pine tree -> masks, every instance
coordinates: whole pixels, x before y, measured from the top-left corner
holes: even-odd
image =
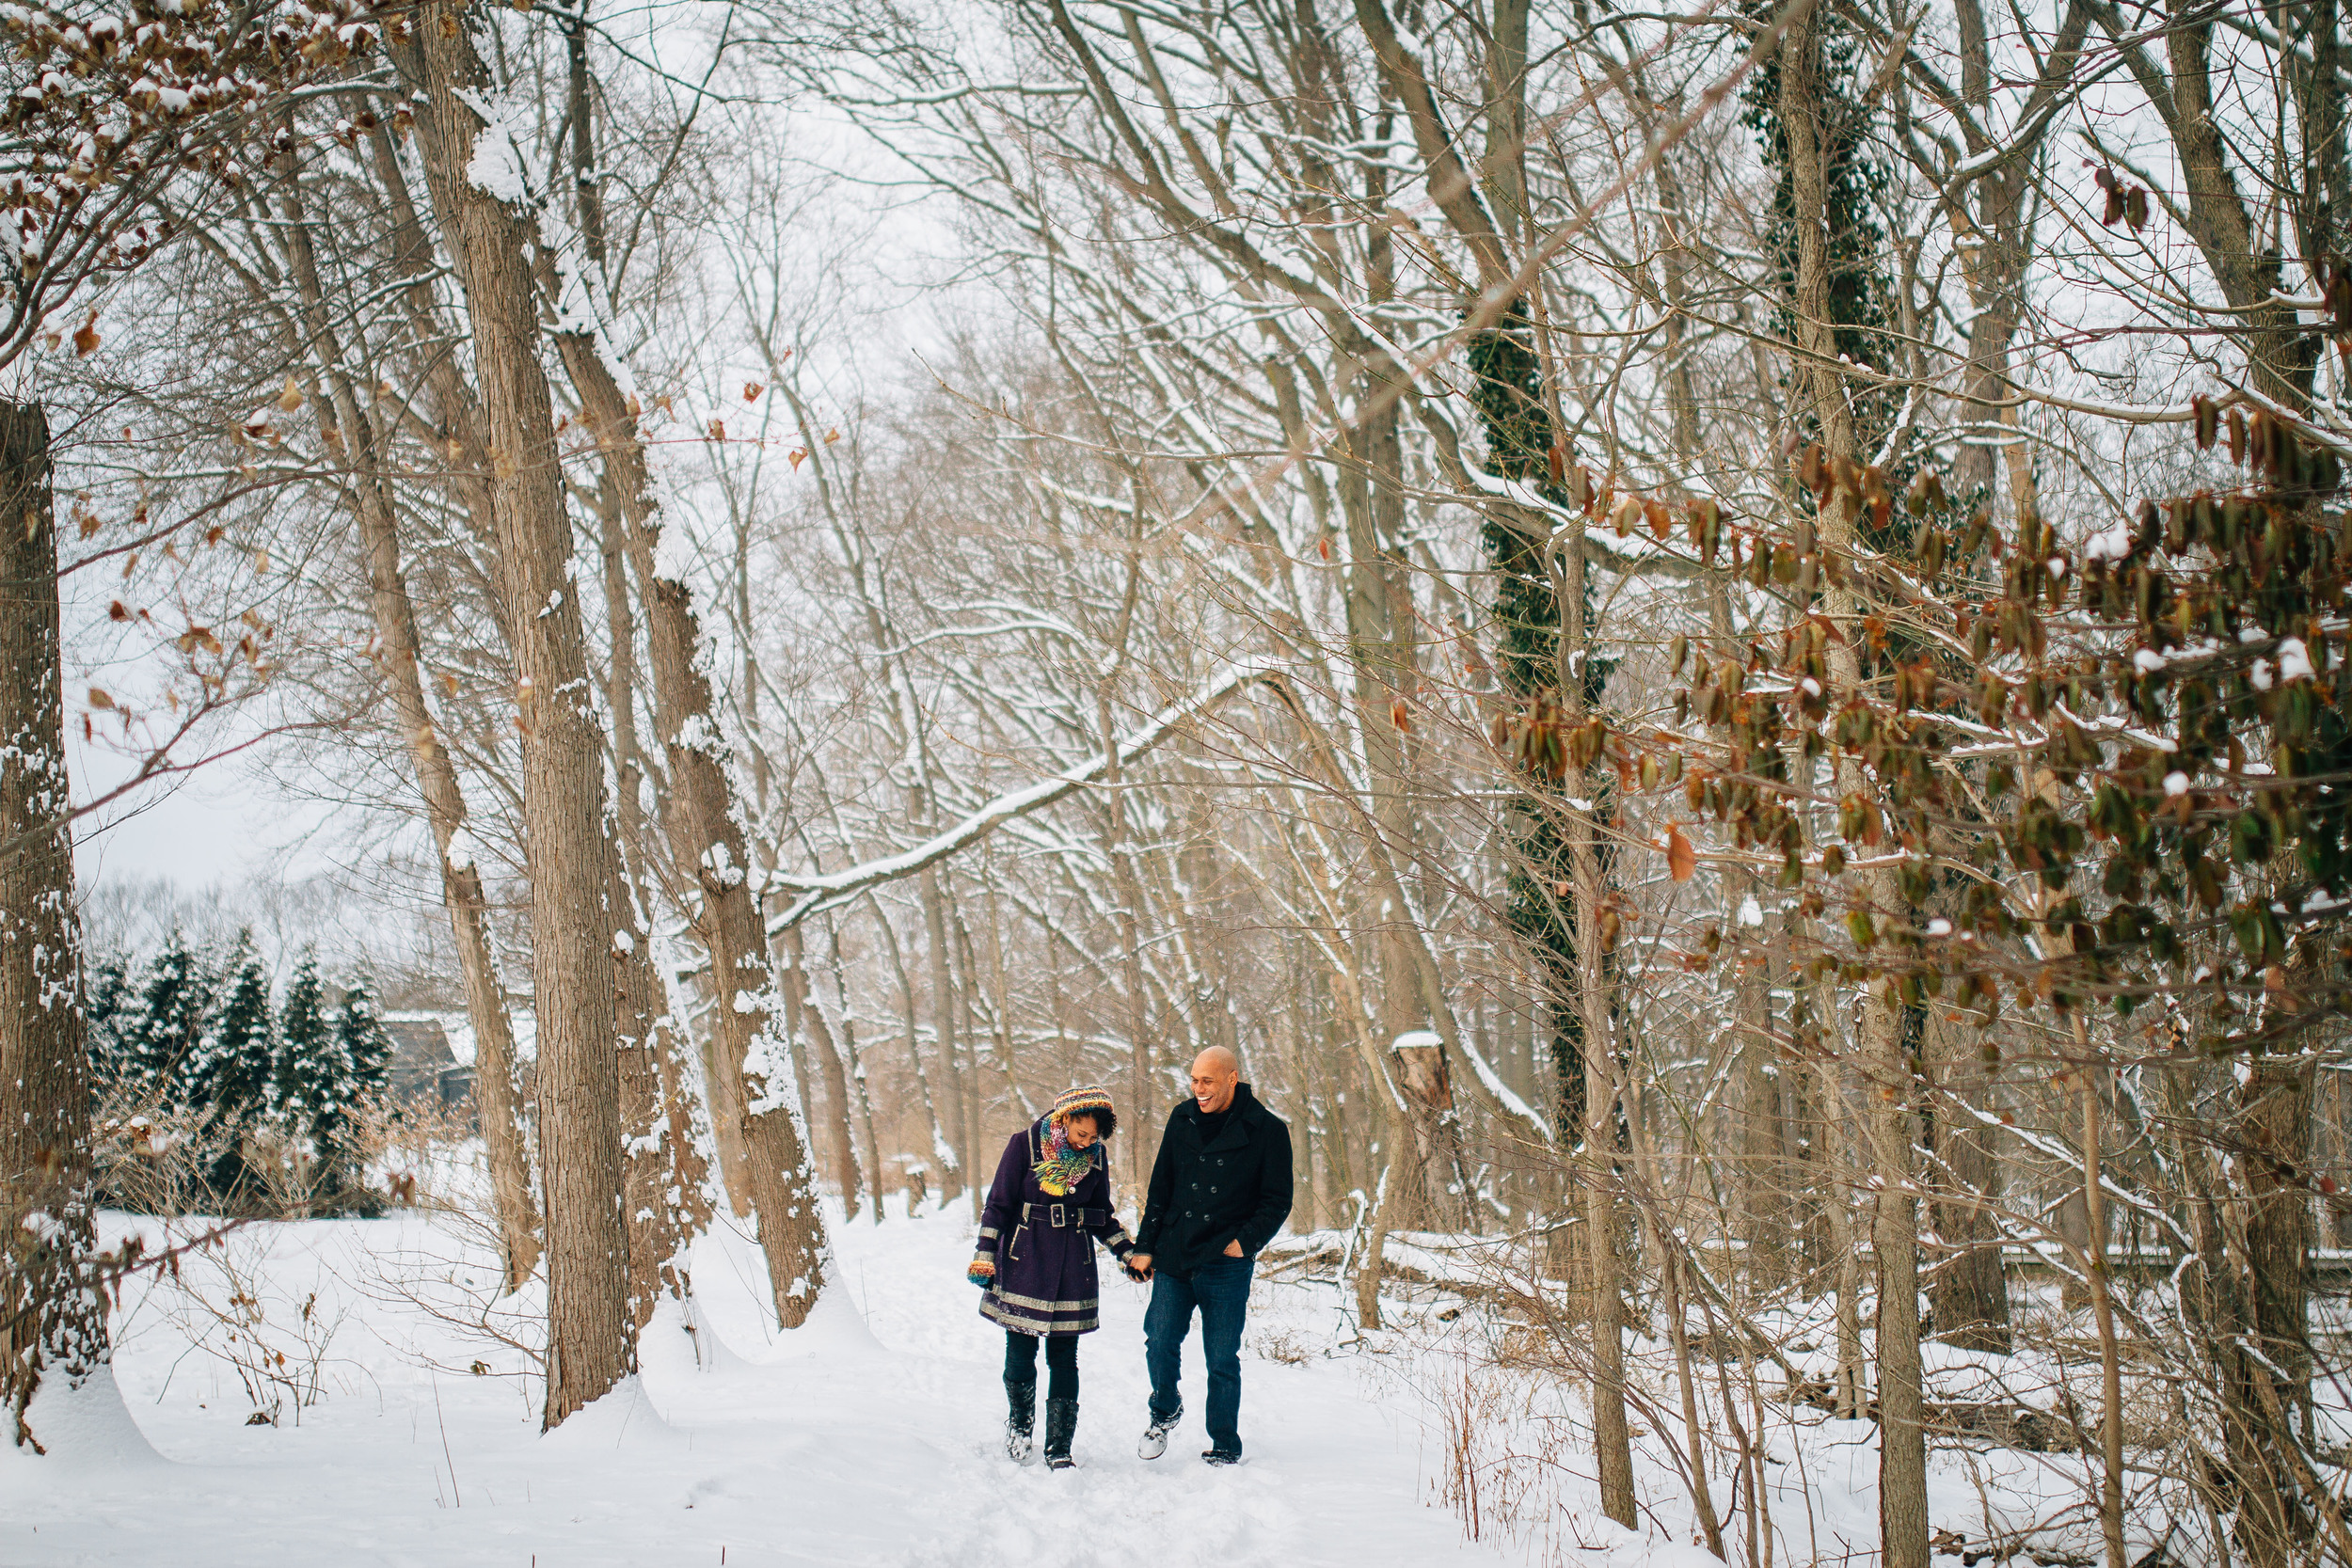
[[[123,1078],[139,1100],[154,1100],[179,1109],[202,1102],[192,1077],[200,1063],[205,1023],[215,984],[203,958],[189,946],[182,930],[174,927],[144,974],[135,1018],[123,1024]]]
[[[305,948],[286,990],[279,1016],[276,1058],[272,1073],[272,1100],[290,1128],[310,1134],[322,1148],[330,1143],[340,1116],[347,1069],[326,1010],[313,949]]]
[[[225,991],[205,1033],[204,1050],[195,1075],[204,1101],[224,1117],[250,1123],[274,1111],[273,1083],[278,1043],[268,979],[249,930],[241,930],[224,966]]]
[[[210,1111],[212,1134],[219,1146],[209,1173],[215,1192],[227,1196],[250,1194],[256,1187],[256,1174],[247,1164],[246,1137],[274,1119],[273,1083],[277,1053],[276,1025],[267,976],[249,930],[241,930],[224,966],[225,987],[217,1009],[208,1022],[202,1052],[191,1078],[196,1105]]]
[[[339,1147],[347,1140],[351,1119],[361,1109],[383,1097],[388,1082],[392,1041],[378,1013],[368,982],[364,976],[354,979],[337,1017],[335,1034],[343,1074],[341,1093],[336,1098],[333,1124]]]
[[[85,1003],[93,1098],[103,1095],[122,1079],[135,1060],[144,1015],[131,978],[129,956],[114,952],[94,961],[87,970]]]

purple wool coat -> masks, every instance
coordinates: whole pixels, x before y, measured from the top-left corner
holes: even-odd
[[[1093,1244],[1099,1239],[1122,1263],[1136,1245],[1113,1210],[1102,1145],[1094,1146],[1092,1165],[1064,1197],[1055,1198],[1039,1184],[1034,1168],[1042,1157],[1046,1122],[1041,1118],[1008,1142],[983,1209],[975,1262],[992,1263],[995,1272],[980,1301],[980,1315],[1011,1331],[1039,1337],[1085,1334],[1098,1327],[1100,1288]]]

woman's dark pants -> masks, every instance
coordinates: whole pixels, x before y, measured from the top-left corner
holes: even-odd
[[[1004,1378],[1009,1383],[1035,1384],[1038,1343],[1043,1338],[1049,1377],[1047,1398],[1074,1400],[1078,1398],[1077,1335],[1033,1336],[1007,1330]]]

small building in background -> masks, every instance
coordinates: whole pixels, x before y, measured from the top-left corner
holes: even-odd
[[[449,1021],[439,1014],[425,1012],[385,1013],[382,1021],[393,1046],[388,1071],[388,1093],[395,1106],[465,1115],[469,1123],[474,1117],[473,1101],[474,1069],[469,1061],[460,1061],[453,1050]]]

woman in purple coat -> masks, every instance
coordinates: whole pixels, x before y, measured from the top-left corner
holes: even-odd
[[[1006,1329],[1007,1451],[1016,1462],[1028,1459],[1034,1422],[1038,1343],[1043,1339],[1050,1376],[1046,1412],[1045,1457],[1052,1469],[1069,1468],[1078,1406],[1077,1338],[1098,1327],[1099,1284],[1092,1243],[1099,1239],[1123,1264],[1135,1244],[1112,1209],[1104,1144],[1115,1132],[1116,1117],[1106,1091],[1092,1087],[1070,1089],[1057,1100],[1050,1113],[1009,1140],[982,1212],[977,1252],[966,1276],[984,1290],[979,1312]]]

